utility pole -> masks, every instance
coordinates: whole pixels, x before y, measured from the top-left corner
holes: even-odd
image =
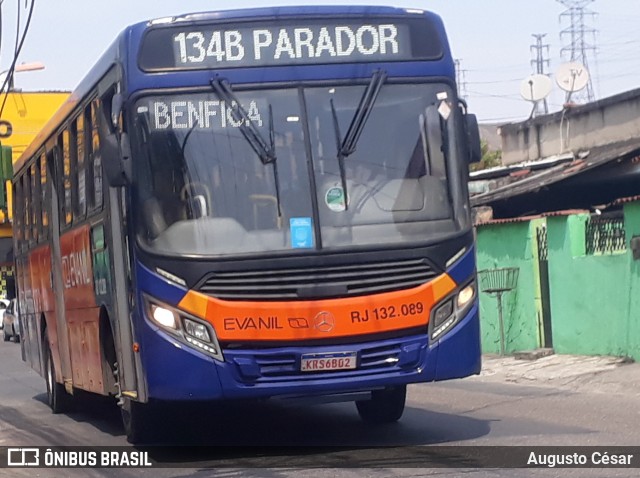
[[[467,70],[462,69],[461,64],[462,60],[458,59],[454,60],[455,65],[455,69],[456,81],[458,88],[459,95],[463,100],[467,100],[467,89],[466,74]]]
[[[550,60],[548,59],[549,51],[549,44],[543,44],[543,40],[546,34],[531,34],[536,40],[535,45],[530,45],[530,51],[534,54],[534,58],[531,61],[531,65],[534,66],[534,72],[537,74],[546,75],[545,66],[550,66]],[[549,114],[548,105],[546,97],[543,102],[544,114]],[[540,103],[538,103],[536,108],[540,113]],[[545,58],[545,50],[547,55]]]
[[[596,0],[555,0],[567,8],[559,17],[561,24],[568,19],[570,24],[567,28],[561,30],[560,35],[561,40],[569,39],[570,43],[560,49],[561,56],[569,56],[568,61],[580,62],[590,74],[588,83],[585,89],[579,92],[573,93],[572,97],[584,100],[591,102],[595,100],[595,94],[592,81],[592,73],[589,68],[589,56],[594,56],[597,50],[595,42],[597,30],[586,24],[586,18],[594,18],[597,14],[585,7]],[[588,41],[592,38],[592,42]]]

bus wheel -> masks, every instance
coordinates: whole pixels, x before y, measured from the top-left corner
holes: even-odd
[[[356,402],[357,409],[360,416],[365,422],[379,424],[390,423],[398,421],[401,417],[404,411],[406,398],[406,386],[400,386],[396,387],[392,387],[382,390],[377,390],[372,392],[372,398],[369,400]]]
[[[125,433],[128,441],[133,444],[147,443],[152,441],[154,437],[154,421],[151,404],[145,404],[134,401],[128,398],[123,398],[123,403],[121,406],[121,414]]]
[[[55,371],[52,354],[46,334],[44,339],[45,351],[45,378],[47,390],[48,403],[51,409],[54,414],[62,413],[68,411],[71,407],[73,397],[67,393],[63,385],[56,382],[55,377]]]

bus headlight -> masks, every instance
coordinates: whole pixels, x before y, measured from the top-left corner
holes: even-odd
[[[438,338],[453,327],[456,323],[464,317],[464,315],[471,306],[476,296],[476,292],[475,281],[472,281],[445,299],[435,308],[431,315],[431,336],[434,340]]]
[[[474,297],[475,293],[475,286],[474,281],[461,290],[457,298],[457,305],[458,309],[463,309],[471,302]]]
[[[435,312],[433,317],[434,321],[434,326],[437,330],[447,319],[453,315],[454,309],[453,305],[453,300],[449,299],[443,304],[438,307]]]
[[[178,321],[175,313],[168,309],[155,304],[150,303],[150,317],[160,325],[167,328],[176,329]]]
[[[185,318],[184,321],[184,327],[186,334],[204,342],[211,342],[210,336],[206,326],[204,324],[196,322],[192,320]]]
[[[212,325],[203,320],[186,313],[186,312],[176,309],[144,294],[144,299],[147,317],[155,324],[159,325],[162,329],[171,334],[171,336],[190,347],[205,353],[220,361],[224,360],[221,348],[217,340],[216,334]]]

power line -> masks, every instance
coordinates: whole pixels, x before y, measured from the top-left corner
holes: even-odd
[[[513,83],[522,81],[522,77],[517,77],[519,78],[515,78],[496,80],[492,80],[470,81],[466,81],[467,85],[480,85],[485,84],[489,85],[496,84]]]
[[[475,91],[467,91],[471,96],[489,98],[494,98],[504,100],[509,100],[516,101],[522,103],[522,98],[518,95],[500,94],[496,94],[486,93]]]
[[[521,121],[525,119],[522,114],[518,116],[494,117],[492,118],[480,118],[477,120],[481,123],[494,122],[507,121],[516,120]]]
[[[31,0],[29,11],[23,32],[21,37],[17,32],[16,39],[16,45],[14,57],[6,77],[0,89],[0,92],[4,92],[7,87],[2,104],[0,107],[0,117],[1,119],[9,93],[9,85],[13,85],[13,78],[17,61],[30,27],[31,22],[35,5],[35,0]],[[18,20],[17,31],[19,33],[20,24],[20,8],[18,8]]]
[[[2,49],[2,46],[3,30],[2,25],[2,9],[4,1],[5,0],[0,0],[0,53]]]
[[[467,91],[466,72],[468,71],[461,68],[461,59],[454,59],[455,66],[456,82],[458,86],[459,92],[459,96],[463,99],[467,99]]]

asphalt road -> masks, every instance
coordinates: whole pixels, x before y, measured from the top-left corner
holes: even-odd
[[[506,445],[535,446],[557,445],[590,446],[640,445],[640,394],[618,387],[613,394],[609,385],[594,381],[593,387],[582,380],[579,387],[516,383],[483,376],[445,383],[410,386],[407,408],[401,421],[394,425],[379,427],[365,425],[359,419],[353,403],[310,406],[276,403],[247,403],[169,408],[159,418],[162,430],[157,438],[169,447],[150,451],[152,458],[167,467],[162,469],[0,470],[0,476],[210,476],[215,472],[216,476],[312,476],[316,477],[461,475],[486,476],[636,476],[638,470],[604,470],[458,469],[430,468],[428,464],[449,464],[459,459],[455,449],[433,454],[425,445]],[[112,401],[91,396],[80,397],[77,409],[69,414],[53,415],[47,405],[44,380],[22,363],[19,344],[0,342],[0,446],[128,446],[120,422],[119,411]],[[461,464],[473,468],[474,461],[466,460]]]

